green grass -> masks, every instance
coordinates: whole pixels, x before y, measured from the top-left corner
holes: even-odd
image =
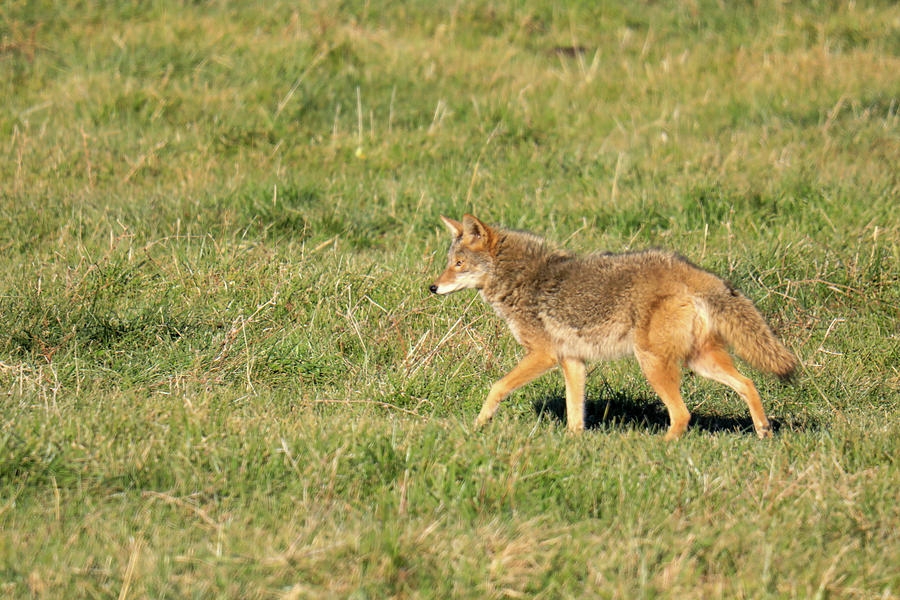
[[[10,2],[0,7],[0,526],[0,596],[17,598],[521,598],[900,598],[900,468],[900,234],[898,166],[900,147],[900,10],[892,3],[628,3],[482,0],[458,2],[234,3]],[[487,431],[470,429],[484,394],[522,353],[497,317],[472,292],[436,299],[425,288],[442,268],[447,239],[438,217],[468,212],[511,227],[529,229],[581,251],[669,247],[729,279],[753,298],[804,363],[792,387],[754,374],[777,431],[773,441],[756,441],[745,406],[729,390],[688,376],[682,387],[695,421],[683,441],[664,444],[665,411],[631,361],[598,365],[589,380],[589,431],[579,439],[565,435],[562,377],[552,373],[511,396]]]

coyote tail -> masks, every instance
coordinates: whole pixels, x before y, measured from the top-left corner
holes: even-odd
[[[713,327],[717,332],[735,351],[738,355],[759,370],[770,372],[783,379],[790,379],[798,363],[796,358],[777,337],[753,303],[737,290],[727,288],[719,292],[713,292],[704,298],[711,314]]]

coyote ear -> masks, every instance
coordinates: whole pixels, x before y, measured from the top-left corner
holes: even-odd
[[[460,238],[463,234],[463,225],[459,222],[455,220],[442,216],[440,218],[447,228],[455,238]]]
[[[475,249],[483,249],[492,248],[494,233],[491,228],[472,215],[464,215],[462,224],[463,230],[463,243]]]

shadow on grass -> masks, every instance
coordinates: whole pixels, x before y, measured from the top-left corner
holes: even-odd
[[[587,399],[585,407],[585,429],[596,429],[606,425],[615,428],[644,428],[660,433],[666,430],[669,424],[668,414],[663,403],[657,397],[633,396],[619,392],[607,392],[598,400]],[[690,428],[712,433],[725,432],[745,433],[750,434],[754,432],[752,420],[749,415],[741,417],[711,414],[705,414],[700,410],[692,410]],[[536,414],[554,418],[562,423],[566,423],[566,410],[565,395],[547,395],[533,402],[533,408]],[[787,430],[814,430],[819,428],[819,424],[806,418],[794,418],[780,419],[769,416],[773,432],[777,433],[783,428]]]

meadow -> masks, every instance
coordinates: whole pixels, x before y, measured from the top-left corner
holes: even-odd
[[[290,2],[66,2],[14,0],[0,4],[0,555],[0,596],[12,598],[900,598],[900,8],[894,2],[640,2],[517,0]],[[776,437],[758,441],[744,403],[725,387],[687,375],[681,388],[695,419],[683,440],[665,444],[666,413],[632,360],[595,365],[588,380],[588,429],[582,437],[566,435],[562,376],[552,372],[509,397],[488,429],[471,426],[487,390],[522,354],[504,325],[472,291],[436,298],[426,288],[442,269],[449,239],[438,217],[464,214],[541,234],[578,252],[667,247],[722,275],[752,298],[803,363],[792,385],[753,372]]]

